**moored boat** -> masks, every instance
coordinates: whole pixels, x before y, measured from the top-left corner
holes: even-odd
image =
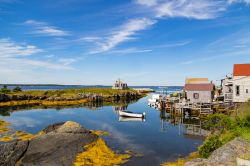
[[[145,118],[141,118],[131,117],[126,117],[120,116],[119,119],[120,122],[145,122]]]
[[[145,111],[144,113],[135,113],[128,111],[119,111],[119,115],[125,117],[131,117],[138,118],[142,118],[146,116],[146,115]]]

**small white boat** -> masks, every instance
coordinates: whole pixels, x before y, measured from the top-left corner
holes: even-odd
[[[145,118],[141,118],[129,117],[124,117],[120,116],[119,119],[120,122],[145,122]]]
[[[142,118],[146,116],[146,115],[145,111],[144,113],[135,113],[127,111],[119,111],[119,115],[125,117],[131,117],[138,118]]]

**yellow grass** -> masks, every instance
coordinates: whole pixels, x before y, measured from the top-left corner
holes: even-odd
[[[14,140],[15,139],[11,136],[4,136],[0,138],[0,141],[3,142],[9,142]]]
[[[99,130],[90,130],[91,132],[99,136],[110,135],[112,135],[108,132]]]
[[[0,120],[0,135],[3,133],[10,131],[10,129],[8,127],[10,124],[2,120]]]
[[[9,142],[15,140],[30,140],[40,135],[44,134],[44,132],[38,132],[40,133],[33,135],[35,134],[31,134],[23,131],[17,131],[13,134],[10,132],[8,131],[13,131],[13,129],[9,128],[9,126],[10,124],[2,120],[0,120],[0,142]]]
[[[82,104],[87,102],[90,100],[86,99],[82,99],[80,100],[64,101],[54,101],[38,100],[26,100],[16,101],[0,102],[0,107],[7,106],[12,106],[29,105],[35,105],[52,106],[56,106],[73,105]]]
[[[192,152],[194,153],[190,153],[188,157],[184,158],[181,158],[177,160],[174,162],[166,162],[161,165],[163,166],[184,166],[184,164],[188,161],[192,160],[199,157],[199,156],[198,152]]]
[[[127,162],[128,160],[131,156],[128,154],[117,154],[112,151],[106,144],[103,139],[100,138],[95,142],[85,146],[86,151],[83,152],[77,155],[74,165],[77,166],[112,166],[119,165]]]

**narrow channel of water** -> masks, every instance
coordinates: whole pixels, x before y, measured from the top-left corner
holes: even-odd
[[[18,130],[23,130],[32,133],[37,133],[48,125],[58,122],[71,120],[79,123],[88,129],[103,130],[110,132],[112,136],[105,136],[104,138],[110,147],[116,150],[122,151],[125,150],[131,150],[143,155],[142,157],[134,157],[127,163],[124,165],[159,165],[164,161],[173,161],[182,156],[186,156],[191,152],[196,151],[197,147],[203,142],[203,138],[192,134],[187,134],[187,124],[191,125],[192,131],[193,132],[199,133],[199,127],[200,121],[196,119],[185,119],[182,117],[169,116],[169,114],[165,112],[161,112],[147,106],[147,101],[148,97],[145,97],[134,103],[122,106],[85,107],[67,108],[59,108],[61,109],[50,108],[46,109],[42,108],[29,108],[12,111],[7,111],[1,110],[0,119],[6,120],[12,124],[12,127]],[[120,118],[115,111],[121,109],[121,108],[129,111],[138,112],[146,112],[146,117],[145,121],[136,121],[132,119]]]

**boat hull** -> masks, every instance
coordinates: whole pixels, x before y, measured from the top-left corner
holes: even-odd
[[[128,117],[141,118],[145,117],[145,113],[141,114],[142,113],[133,113],[129,112],[119,111],[119,115],[123,117]]]

